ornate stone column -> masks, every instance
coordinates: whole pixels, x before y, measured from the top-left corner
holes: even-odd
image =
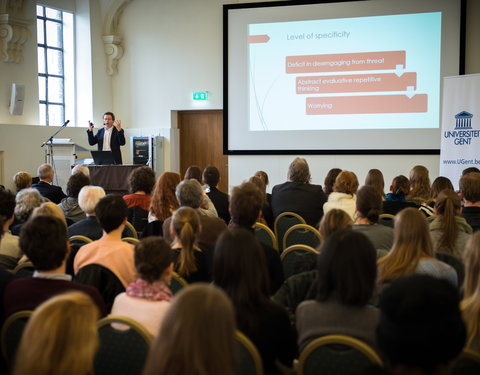
[[[23,47],[28,38],[29,34],[28,26],[32,22],[13,14],[21,12],[23,6],[22,2],[16,1],[7,1],[3,0],[0,6],[0,54],[2,62],[11,63],[20,63],[23,58]]]
[[[103,36],[104,46],[104,50],[107,56],[107,72],[110,76],[118,73],[118,62],[123,55],[123,48],[121,44],[122,38],[118,36],[114,35]]]

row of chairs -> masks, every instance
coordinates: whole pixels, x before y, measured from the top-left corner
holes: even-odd
[[[291,212],[284,212],[277,217],[274,224],[274,232],[264,224],[257,222],[254,227],[256,237],[262,242],[272,247],[281,252],[285,249],[292,245],[303,244],[315,248],[319,246],[321,242],[321,236],[317,229],[311,226],[306,224],[305,220],[298,214]]]
[[[143,326],[131,319],[116,316],[112,316],[99,320],[98,329],[100,344],[94,363],[94,373],[98,375],[121,373],[127,375],[132,375],[141,373],[153,339]],[[354,373],[364,373],[370,366],[375,365],[382,367],[383,363],[379,356],[370,346],[355,338],[343,335],[329,335],[315,339],[306,346],[295,365],[296,375],[344,375]],[[240,375],[263,375],[263,370],[262,360],[256,347],[242,332],[236,331],[235,335],[237,355],[236,373]],[[11,364],[25,327],[32,312],[28,311],[22,311],[13,315],[5,322],[1,335],[2,353],[5,359]],[[452,371],[452,375],[467,375],[480,373],[480,355],[469,350],[465,350],[456,362]],[[114,324],[120,324],[127,329],[118,329]]]
[[[94,360],[94,374],[99,375],[121,374],[128,375],[137,375],[142,372],[153,338],[147,330],[139,323],[129,318],[118,316],[111,316],[100,320],[97,325],[100,344]],[[11,367],[24,330],[33,311],[20,311],[9,317],[2,328],[1,336],[2,354]],[[263,375],[263,364],[258,351],[254,344],[240,331],[236,331],[235,336],[237,355],[236,373],[240,375]]]

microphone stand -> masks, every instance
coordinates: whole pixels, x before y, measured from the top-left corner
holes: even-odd
[[[58,177],[56,171],[56,169],[53,157],[53,138],[59,133],[67,126],[70,121],[71,120],[67,120],[60,128],[45,141],[42,143],[41,147],[47,146],[46,151],[45,158],[45,162],[48,163],[49,159],[53,168],[56,180],[57,186],[58,184]]]

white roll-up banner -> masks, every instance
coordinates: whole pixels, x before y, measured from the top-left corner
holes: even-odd
[[[467,75],[450,77],[445,77],[443,84],[443,101],[442,122],[440,168],[440,175],[449,178],[456,189],[463,170],[469,167],[475,167],[480,168],[480,74]]]

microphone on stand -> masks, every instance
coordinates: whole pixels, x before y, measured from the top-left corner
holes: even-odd
[[[62,126],[63,127],[67,126],[67,125],[70,121],[71,120],[67,120]]]

